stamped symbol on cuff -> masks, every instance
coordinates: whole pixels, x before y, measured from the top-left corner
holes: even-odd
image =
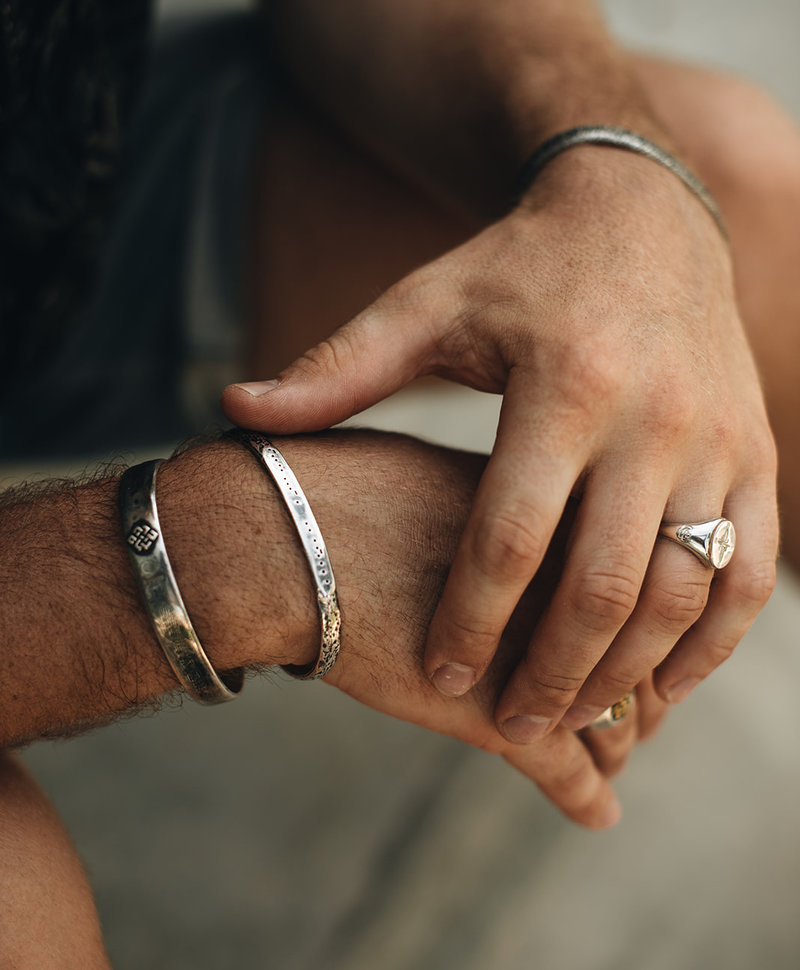
[[[154,529],[143,519],[134,523],[130,529],[126,537],[126,542],[134,553],[140,556],[148,555],[151,551],[159,537],[159,533]]]

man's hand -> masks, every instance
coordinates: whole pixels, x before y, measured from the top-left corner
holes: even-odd
[[[563,559],[563,529],[533,587],[526,594],[478,691],[456,700],[438,695],[421,669],[425,637],[455,552],[485,459],[424,444],[408,438],[368,431],[276,440],[302,484],[330,549],[344,619],[340,659],[326,680],[376,709],[506,756],[573,819],[593,828],[614,823],[620,811],[606,777],[620,769],[638,732],[649,728],[632,717],[611,732],[589,732],[584,742],[564,728],[535,748],[521,750],[498,735],[491,717],[498,693],[526,646],[529,633],[550,596]],[[76,488],[24,491],[0,504],[0,571],[5,590],[0,619],[0,746],[97,725],[178,687],[151,629],[136,588],[117,517],[117,480],[109,477]],[[319,619],[299,541],[275,487],[250,451],[227,440],[198,446],[163,464],[158,476],[158,506],[163,535],[180,590],[205,651],[218,671],[312,661],[319,649]],[[640,711],[660,717],[643,690]]]
[[[612,730],[586,733],[584,740],[564,727],[528,750],[508,742],[497,732],[492,714],[500,692],[527,646],[529,635],[550,599],[562,565],[570,512],[559,530],[535,583],[527,590],[508,625],[478,689],[457,700],[437,694],[422,668],[423,645],[485,461],[482,457],[431,446],[408,437],[368,432],[349,432],[306,439],[275,439],[301,481],[325,536],[336,577],[343,614],[343,637],[340,658],[324,680],[375,709],[503,756],[531,780],[570,818],[590,827],[603,827],[617,820],[620,809],[606,776],[620,771],[639,733],[647,734],[662,715],[664,705],[642,688],[641,715],[647,722],[630,717]],[[304,654],[296,659],[306,663],[312,656]]]
[[[538,570],[571,493],[581,497],[566,564],[550,604],[498,702],[494,717],[508,741],[529,742],[553,730],[568,710],[566,725],[578,729],[654,670],[658,694],[675,703],[729,654],[768,597],[773,581],[777,541],[774,451],[752,359],[737,315],[727,249],[709,215],[676,178],[646,159],[608,148],[582,147],[555,159],[515,212],[391,288],[374,305],[285,370],[276,386],[229,387],[223,401],[230,419],[249,427],[285,433],[327,427],[378,401],[420,374],[435,373],[505,397],[495,447],[481,483],[428,638],[424,669],[444,694],[460,697],[485,675],[514,607]],[[716,575],[683,549],[655,537],[661,520],[694,522],[723,514],[735,523],[740,540],[732,563]]]

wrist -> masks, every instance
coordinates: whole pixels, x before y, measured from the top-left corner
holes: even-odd
[[[679,160],[656,144],[634,132],[610,126],[594,125],[579,127],[560,133],[543,144],[529,159],[522,171],[518,191],[518,198],[522,198],[547,167],[555,160],[566,152],[589,146],[598,146],[631,153],[647,159],[667,171],[700,201],[715,222],[723,237],[727,240],[727,231],[718,205],[702,182]]]
[[[270,436],[299,480],[328,548],[342,611],[342,656],[326,679],[337,684],[350,663],[417,643],[420,651],[460,535],[483,459],[437,448],[402,436],[367,431],[330,433],[286,438]],[[164,464],[159,472],[159,513],[174,572],[198,636],[215,669],[222,672],[239,666],[306,665],[316,660],[320,647],[320,622],[315,590],[295,527],[270,476],[247,448],[230,439],[193,449]]]
[[[159,473],[158,506],[165,539],[176,578],[197,634],[214,668],[219,671],[311,661],[319,647],[317,610],[298,538],[277,493],[266,473],[243,447],[231,441],[223,440],[196,447],[164,463]]]
[[[588,242],[596,231],[611,239],[625,233],[640,246],[649,244],[647,235],[642,235],[643,229],[651,235],[654,226],[659,225],[658,234],[675,232],[687,241],[695,235],[698,244],[718,246],[721,252],[726,252],[724,224],[712,197],[703,198],[673,171],[649,157],[609,145],[588,143],[576,145],[551,159],[519,196],[511,214],[525,219],[550,215],[556,220],[551,231],[556,234],[576,223],[580,224],[581,238]]]
[[[466,169],[476,180],[466,188],[465,201],[475,211],[494,214],[507,209],[523,167],[533,152],[553,136],[580,126],[603,125],[630,130],[655,143],[671,154],[679,156],[678,146],[651,109],[629,60],[608,35],[596,29],[589,35],[575,37],[552,50],[513,49],[495,57],[483,70],[487,91],[483,99],[476,99],[477,116],[472,120],[474,164]],[[465,168],[463,159],[456,163]]]

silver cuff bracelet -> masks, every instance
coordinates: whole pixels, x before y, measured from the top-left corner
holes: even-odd
[[[126,469],[120,483],[120,509],[124,537],[143,600],[158,640],[178,680],[191,697],[203,704],[214,704],[234,699],[241,689],[243,681],[243,670],[237,670],[227,675],[227,683],[216,673],[200,643],[178,588],[165,547],[157,511],[155,491],[157,469],[162,460],[152,460]]]
[[[724,238],[728,239],[727,229],[716,201],[702,182],[685,166],[673,156],[659,146],[635,132],[611,126],[593,125],[573,128],[553,136],[538,148],[523,166],[518,180],[516,199],[520,198],[545,166],[556,156],[573,147],[584,144],[594,144],[615,147],[648,157],[674,174],[703,204],[714,220]]]
[[[263,435],[256,432],[235,429],[227,434],[248,447],[258,458],[273,480],[290,514],[301,541],[303,550],[310,567],[315,587],[321,622],[321,645],[317,660],[307,666],[283,665],[283,669],[295,677],[302,679],[314,679],[323,677],[330,671],[337,659],[340,647],[341,617],[334,576],[323,537],[304,493],[281,452]]]

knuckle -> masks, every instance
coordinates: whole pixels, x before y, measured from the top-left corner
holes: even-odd
[[[475,546],[475,556],[478,566],[491,576],[503,579],[530,578],[538,567],[545,552],[545,542],[542,531],[536,527],[541,525],[541,516],[534,509],[517,506],[500,511],[478,528]]]
[[[673,442],[683,438],[694,423],[696,414],[696,405],[693,399],[673,383],[669,388],[668,392],[660,395],[643,410],[643,423],[650,435],[658,442]]]
[[[682,583],[669,586],[657,585],[650,590],[647,599],[647,605],[650,611],[669,629],[685,630],[699,618],[705,608],[709,593],[708,582],[698,577],[697,579],[687,579]]]
[[[353,349],[346,329],[342,329],[335,334],[325,339],[305,352],[295,363],[295,368],[308,376],[316,377],[320,374],[344,374],[352,364],[354,359]]]
[[[472,656],[491,656],[497,645],[500,634],[476,616],[471,614],[456,614],[447,617],[444,626],[444,637],[449,648],[461,653],[467,652]]]
[[[731,411],[727,411],[707,420],[707,432],[709,441],[708,448],[711,456],[722,458],[729,460],[736,449],[736,444],[741,438],[741,424]]]
[[[623,361],[601,349],[597,348],[590,341],[576,351],[573,347],[570,353],[563,358],[561,377],[567,399],[575,410],[594,415],[598,406],[607,406],[608,402],[617,399],[625,382],[626,372]]]
[[[584,677],[580,675],[573,675],[549,671],[538,675],[531,680],[530,687],[540,705],[550,711],[559,711],[569,707],[577,695],[584,682]]]
[[[594,695],[601,704],[601,698],[607,698],[607,704],[613,704],[634,688],[641,679],[641,672],[622,668],[604,672],[598,677],[597,682],[593,689]]]
[[[640,586],[639,578],[632,568],[618,564],[614,568],[602,570],[589,570],[578,578],[571,593],[575,612],[582,626],[593,632],[605,632],[618,629],[632,613],[638,598]]]
[[[559,779],[559,784],[562,792],[568,793],[569,803],[568,815],[585,823],[592,824],[602,807],[601,791],[599,784],[598,771],[605,775],[603,767],[594,763],[590,765],[578,763],[577,760],[566,766]]]
[[[592,809],[595,793],[595,788],[590,769],[576,760],[575,759],[566,765],[559,778],[559,782],[564,790],[571,792],[575,800],[575,811],[584,812]]]
[[[607,778],[613,778],[621,774],[625,767],[631,752],[633,744],[633,735],[628,730],[623,738],[612,737],[610,738],[602,736],[592,739],[592,752],[595,762],[602,773]],[[617,727],[614,733],[622,729]]]
[[[775,588],[777,580],[777,566],[775,560],[767,560],[751,565],[737,573],[735,578],[732,582],[731,594],[737,601],[751,604],[757,609],[762,608],[770,598]]]
[[[710,670],[715,669],[730,658],[739,642],[740,638],[738,634],[720,635],[712,641],[707,643],[705,648]]]
[[[381,301],[386,307],[402,318],[414,319],[418,323],[451,318],[455,311],[455,305],[450,288],[441,286],[441,279],[432,277],[429,273],[418,270],[394,283],[386,292]]]

